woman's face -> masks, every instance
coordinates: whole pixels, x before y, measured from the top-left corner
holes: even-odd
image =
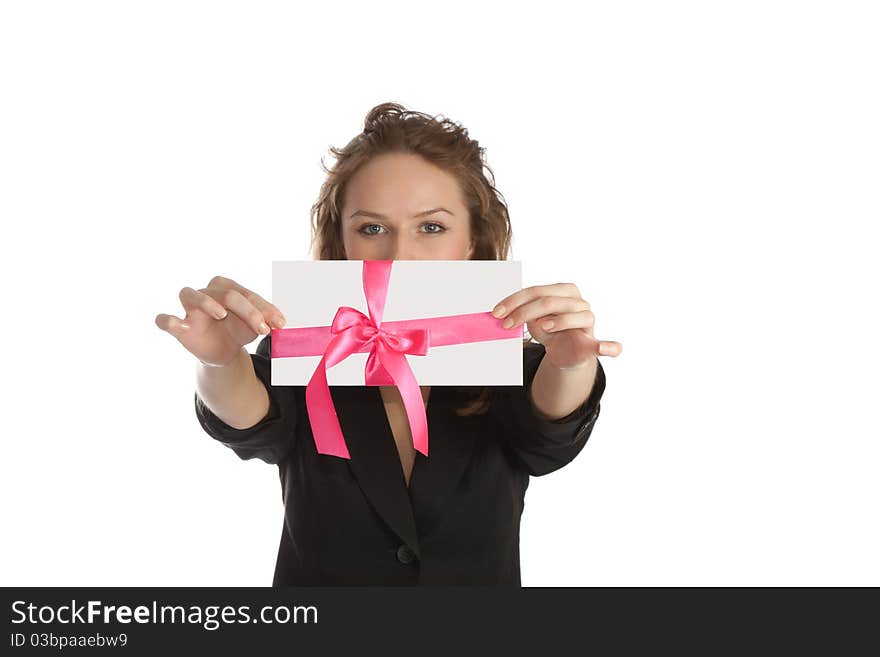
[[[456,178],[417,155],[398,153],[388,153],[374,157],[359,169],[348,183],[341,215],[341,231],[346,257],[350,260],[468,260],[472,252],[469,217]]]

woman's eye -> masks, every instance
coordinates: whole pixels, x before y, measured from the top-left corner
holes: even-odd
[[[381,226],[374,224],[369,224],[361,228],[358,232],[365,235],[370,236],[377,235],[381,233],[369,231],[368,229],[373,228],[381,228]]]
[[[425,232],[432,233],[440,233],[445,231],[445,228],[439,224],[435,223],[431,223],[423,224],[426,226],[435,226],[441,230],[433,230],[427,231]]]

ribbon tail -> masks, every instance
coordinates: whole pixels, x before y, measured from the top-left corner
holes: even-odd
[[[426,457],[428,456],[428,432],[426,412],[423,398],[417,381],[404,354],[388,349],[381,344],[378,348],[379,357],[399,390],[407,413],[413,441],[414,448]]]
[[[308,413],[318,453],[336,456],[346,459],[350,457],[336,413],[326,376],[327,356],[325,355],[320,362],[307,385],[305,394]]]

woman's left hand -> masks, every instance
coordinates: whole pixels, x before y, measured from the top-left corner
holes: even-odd
[[[590,304],[582,298],[578,289],[572,282],[527,287],[499,301],[492,314],[497,318],[505,318],[504,328],[513,328],[521,324],[526,325],[531,336],[545,346],[545,357],[558,369],[572,369],[588,365],[592,359],[598,356],[617,356],[622,352],[622,346],[620,342],[596,340],[593,334],[595,317],[590,308]]]

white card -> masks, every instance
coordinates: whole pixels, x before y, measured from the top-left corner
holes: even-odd
[[[473,313],[490,313],[497,303],[522,288],[521,261],[425,260],[395,260],[392,265],[382,321],[388,322]],[[330,326],[340,306],[350,306],[369,316],[363,285],[363,260],[324,261],[273,261],[272,282],[272,303],[280,309],[287,320],[283,330],[306,327]],[[406,358],[419,385],[522,385],[522,326],[512,337],[430,347],[426,355],[406,354]],[[310,356],[278,357],[272,359],[272,385],[307,385],[321,360],[321,355]],[[357,351],[327,370],[327,385],[365,385],[365,368],[369,354]]]

